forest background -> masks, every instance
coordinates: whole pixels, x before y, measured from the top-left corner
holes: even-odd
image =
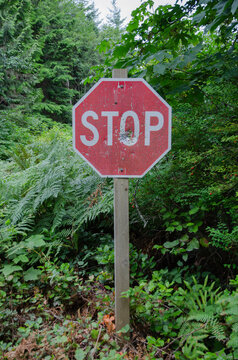
[[[133,11],[131,20],[125,29],[115,0],[106,25],[99,24],[96,7],[86,0],[0,0],[0,306],[0,359],[166,359],[197,360],[238,359],[238,300],[237,153],[237,0],[195,0],[154,8],[152,0],[142,1],[141,6]],[[125,337],[115,333],[113,287],[113,183],[111,178],[102,179],[75,154],[72,147],[71,113],[73,104],[88,91],[94,82],[101,77],[111,77],[112,68],[128,68],[130,77],[144,77],[173,108],[172,150],[143,179],[130,179],[130,240],[131,283],[129,292],[131,311],[131,326],[121,330]]]

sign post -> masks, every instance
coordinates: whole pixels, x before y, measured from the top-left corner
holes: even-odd
[[[171,108],[166,102],[144,79],[132,78],[127,78],[127,70],[115,69],[112,74],[112,78],[99,80],[76,104],[73,108],[73,145],[76,152],[102,177],[114,177],[114,227],[115,261],[115,308],[116,330],[119,331],[129,323],[129,299],[122,297],[121,293],[129,290],[129,217],[128,204],[129,178],[143,177],[171,148]]]
[[[121,297],[121,293],[129,290],[129,213],[128,202],[129,182],[128,178],[115,178],[114,181],[114,255],[114,268],[115,290],[115,319],[116,331],[118,331],[129,323],[129,298]],[[127,70],[121,69],[114,69],[112,73],[112,78],[127,78]]]

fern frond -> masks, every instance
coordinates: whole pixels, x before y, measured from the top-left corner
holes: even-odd
[[[229,308],[225,310],[226,315],[229,315],[238,316],[238,308],[237,303],[233,303],[235,304],[231,304]]]
[[[209,323],[209,330],[215,338],[216,339],[219,341],[225,340],[226,338],[224,328],[218,321],[217,319],[212,319]]]
[[[194,312],[192,313],[191,313],[187,320],[188,321],[196,320],[196,321],[204,323],[208,323],[209,322],[214,318],[214,314],[212,313],[198,312]]]
[[[237,322],[232,325],[232,328],[233,332],[238,333],[238,320],[237,318]]]
[[[224,328],[219,322],[217,318],[215,318],[216,314],[215,313],[215,308],[211,306],[210,307],[207,312],[197,312],[191,313],[187,320],[189,321],[193,321],[194,320],[200,323],[206,324],[205,329],[206,327],[207,332],[212,334],[218,341],[224,340],[225,338],[225,332]]]
[[[182,348],[183,353],[188,359],[195,360],[202,359],[207,351],[208,349],[206,345],[204,344],[204,340],[206,337],[206,335],[202,335],[204,334],[200,335],[195,335],[197,336],[192,335],[188,337],[185,344]]]
[[[63,219],[66,215],[66,211],[62,204],[58,205],[58,203],[56,203],[56,205],[53,211],[54,215],[55,215],[54,218],[51,230],[52,233],[54,233],[56,229],[60,227],[62,224]]]
[[[230,335],[230,339],[227,343],[227,345],[230,347],[234,347],[232,348],[238,349],[238,332],[232,332],[231,337]]]

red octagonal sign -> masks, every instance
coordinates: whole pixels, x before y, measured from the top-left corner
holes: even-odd
[[[145,80],[136,78],[134,79],[114,79],[101,79],[73,108],[73,136],[74,148],[84,160],[86,160],[101,177],[142,177],[171,149],[171,107],[154,90]]]

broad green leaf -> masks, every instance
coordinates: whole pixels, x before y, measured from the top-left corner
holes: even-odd
[[[164,247],[161,245],[155,245],[154,244],[153,249],[157,249],[158,250]]]
[[[13,265],[4,265],[4,266],[1,271],[3,271],[1,272],[5,275],[3,276],[8,276],[13,273],[17,271],[21,271],[22,269],[22,267]]]
[[[155,338],[151,336],[147,336],[147,338],[146,338],[149,345],[156,346],[156,347],[160,347],[164,345],[164,340],[163,340],[159,338]]]
[[[74,356],[76,360],[82,360],[86,358],[86,353],[85,351],[81,349],[78,349],[75,351],[75,355]]]
[[[94,340],[96,340],[98,336],[99,332],[99,330],[98,329],[94,329],[91,331],[91,335]]]
[[[231,13],[234,15],[237,9],[238,5],[238,0],[234,0],[231,8]]]
[[[205,11],[204,11],[200,12],[200,13],[193,16],[193,20],[195,23],[199,23],[204,17],[206,15]]]
[[[46,245],[45,241],[43,240],[44,236],[42,235],[32,235],[32,236],[25,240],[26,246],[31,249],[32,249]]]
[[[199,211],[199,207],[195,207],[193,208],[189,211],[189,215],[192,215],[198,212]]]
[[[165,248],[172,248],[178,245],[179,244],[179,240],[175,240],[171,242],[165,242],[164,245]]]
[[[150,292],[151,292],[155,289],[157,285],[156,286],[155,282],[151,281],[150,282],[148,286],[149,293]]]
[[[166,228],[166,231],[172,232],[176,229],[172,226],[168,226],[170,227]]]
[[[54,339],[54,343],[57,344],[63,344],[67,342],[68,342],[68,337],[64,335],[62,336],[58,336]]]
[[[100,52],[106,52],[110,47],[110,41],[109,43],[108,39],[105,39],[100,43],[99,47],[98,47]]]
[[[198,227],[199,227],[196,223],[195,225],[190,227],[189,230],[191,232],[196,233],[198,231]]]
[[[186,262],[188,258],[188,254],[186,253],[187,254],[183,254],[182,259]]]
[[[189,236],[186,234],[184,234],[181,238],[180,240],[185,242],[189,240]]]
[[[129,332],[130,331],[130,327],[128,323],[127,325],[126,325],[122,328],[120,329],[119,333],[124,333],[125,334]],[[151,303],[150,304],[151,306]]]
[[[128,51],[128,47],[127,46],[117,45],[116,44],[113,54],[116,57],[122,57],[126,55]]]
[[[158,74],[163,75],[166,69],[166,65],[162,64],[156,64],[153,68],[154,73]]]
[[[191,251],[197,249],[199,249],[199,241],[195,238],[193,238],[189,243],[188,248],[187,246],[187,251]]]
[[[33,281],[38,279],[41,273],[41,270],[35,269],[32,267],[31,268],[27,270],[24,274],[24,280],[27,281]]]
[[[110,339],[110,336],[106,333],[103,337],[104,340],[107,341]]]
[[[126,30],[129,32],[133,32],[132,31],[137,29],[139,24],[139,20],[138,20],[134,18],[132,22],[131,20],[130,23],[128,25]]]
[[[167,54],[165,50],[161,50],[163,51],[160,51],[155,54],[153,55],[155,56],[153,56],[156,60],[161,61],[166,57],[166,53]],[[169,55],[170,57],[172,56],[170,55]]]
[[[26,263],[30,260],[29,259],[26,255],[22,254],[23,255],[20,255],[13,259],[13,262],[16,264],[20,262],[25,263]]]

